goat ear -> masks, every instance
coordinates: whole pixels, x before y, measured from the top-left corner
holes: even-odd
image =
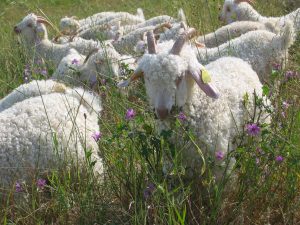
[[[201,70],[200,73],[192,71],[189,71],[189,73],[193,79],[194,79],[197,84],[206,95],[212,98],[213,98],[217,99],[219,96],[219,92],[215,86],[211,84],[209,80],[207,82],[203,80],[207,79],[208,78],[203,78],[203,71],[205,70]]]
[[[196,39],[195,41],[195,46],[199,48],[205,48],[206,47],[204,43],[198,42]]]
[[[126,80],[122,81],[117,84],[118,87],[125,87],[129,86],[129,85],[131,82],[136,80],[142,77],[143,75],[143,71],[141,69],[137,68],[130,78]]]

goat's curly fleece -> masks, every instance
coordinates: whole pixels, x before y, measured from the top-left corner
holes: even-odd
[[[233,149],[234,147],[231,142],[236,135],[243,130],[242,125],[244,124],[247,114],[242,102],[246,93],[248,93],[252,101],[252,95],[254,91],[258,96],[262,96],[262,85],[259,80],[256,73],[252,70],[249,64],[240,59],[231,57],[223,57],[205,66],[207,70],[208,70],[215,85],[220,90],[220,97],[216,101],[208,97],[195,85],[190,103],[185,107],[185,111],[199,139],[206,143],[209,150],[211,152],[221,151],[225,153]],[[199,164],[199,157],[194,159],[192,154],[188,154],[189,160],[193,164]]]
[[[159,40],[157,41],[162,42],[170,40],[174,40],[177,39],[178,36],[184,32],[184,29],[180,23],[174,23],[171,28],[160,34],[159,39]]]
[[[77,159],[82,163],[85,158],[84,146],[86,141],[86,148],[92,150],[92,159],[97,161],[95,168],[95,172],[102,174],[102,163],[97,153],[97,145],[91,136],[94,132],[99,130],[98,121],[98,114],[102,109],[99,97],[88,92],[80,88],[72,89],[54,81],[48,80],[46,81],[32,81],[31,83],[22,85],[15,90],[5,98],[0,101],[1,110],[0,113],[0,162],[1,166],[0,175],[0,184],[5,186],[10,185],[18,179],[29,179],[36,172],[43,172],[48,169],[57,168],[58,156],[68,160],[73,159],[75,164]],[[53,136],[54,134],[58,142],[57,149],[55,149]]]
[[[184,111],[188,118],[200,141],[204,142],[208,148],[208,153],[212,154],[216,151],[228,152],[228,145],[231,151],[233,147],[231,141],[241,128],[247,113],[243,105],[243,97],[247,92],[251,97],[254,90],[258,96],[262,96],[262,86],[257,75],[253,70],[249,64],[241,59],[232,57],[223,57],[207,65],[206,68],[209,72],[212,79],[212,83],[220,90],[220,96],[217,100],[209,98],[195,83],[192,79],[184,74],[187,70],[191,71],[203,68],[198,62],[189,45],[185,45],[181,52],[180,56],[169,54],[169,51],[174,42],[170,41],[162,43],[157,46],[158,55],[149,54],[145,54],[138,63],[138,70],[143,70],[147,94],[151,105],[155,107],[155,101],[158,89],[163,89],[165,95],[172,95],[172,102],[178,106],[184,106]],[[201,159],[198,153],[194,148],[191,148],[184,153],[187,165],[198,169],[201,164]],[[186,78],[186,87],[175,94],[176,90],[175,80],[180,77]],[[168,122],[162,121],[158,121],[161,130],[166,128]]]
[[[137,29],[149,26],[156,26],[165,23],[170,23],[174,25],[179,24],[179,22],[182,22],[187,23],[185,15],[182,9],[179,9],[177,19],[167,15],[162,15],[154,17],[151,18],[143,22],[136,25],[128,25],[121,27],[121,28],[123,35],[125,35]],[[168,39],[164,39],[167,40],[172,39],[170,38]],[[169,38],[169,35],[168,36]]]
[[[108,77],[118,77],[120,73],[120,64],[122,60],[122,56],[115,50],[111,44],[107,43],[106,46],[100,49],[96,52],[90,55],[90,56],[84,64],[86,57],[80,54],[75,50],[71,49],[68,55],[63,58],[55,71],[52,76],[52,79],[62,80],[70,84],[77,85],[82,85],[85,81],[89,85],[93,86],[97,81],[97,77],[107,78]],[[76,63],[73,61],[76,60]]]
[[[110,24],[112,20],[113,21],[120,21],[122,26],[123,25],[132,25],[144,22],[145,21],[144,17],[143,12],[141,9],[137,9],[137,14],[139,15],[133,15],[129,13],[125,12],[104,12],[98,13],[84,19],[78,20],[73,17],[66,17],[61,19],[60,24],[60,29],[64,34],[68,34],[71,35],[76,33],[77,30],[82,31],[91,29],[92,27],[96,27],[96,26],[100,27],[106,24]]]
[[[69,36],[64,36],[59,38],[58,38],[57,42],[60,44],[67,45],[71,48],[73,48],[77,50],[80,54],[87,55],[93,50],[96,48],[103,48],[111,42],[112,41],[101,41],[87,40],[80,37],[75,37],[73,38]]]
[[[234,21],[249,21],[268,22],[272,22],[273,24],[277,24],[278,26],[282,26],[286,23],[285,22],[290,20],[291,21],[296,32],[300,32],[300,8],[299,8],[292,12],[286,15],[279,17],[266,17],[259,14],[249,3],[245,2],[236,3],[234,0],[225,0],[224,3],[223,8],[221,12],[220,17],[224,22],[230,23]],[[228,8],[230,9],[228,12]]]
[[[113,48],[109,42],[102,42],[90,40],[85,40],[81,38],[75,38],[75,41],[62,44],[58,44],[54,43],[48,39],[47,30],[44,24],[37,22],[37,16],[33,14],[29,14],[16,26],[20,31],[22,38],[25,42],[25,45],[29,52],[36,57],[36,56],[41,57],[47,61],[45,62],[52,64],[57,67],[61,61],[65,56],[69,55],[72,48],[76,49],[79,53],[84,54],[88,54],[92,50],[96,48],[105,48],[108,44],[110,48]]]
[[[236,21],[238,22],[234,22],[222,27],[211,33],[200,36],[197,39],[198,42],[206,44],[204,45],[209,48],[216,47],[232,39],[240,36],[250,31],[261,30],[266,30],[277,34],[280,32],[278,28],[276,26],[269,22],[263,23],[252,21]]]
[[[132,55],[136,53],[135,51],[135,47],[140,40],[143,40],[144,36],[144,33],[147,33],[145,32],[153,30],[157,27],[155,26],[149,26],[145,27],[139,28],[123,36],[118,40],[112,42],[112,44],[117,51],[121,54],[128,54]]]
[[[100,12],[102,13],[98,13],[86,18],[78,20],[74,17],[65,17],[60,20],[60,31],[64,33],[65,34],[69,34],[69,35],[73,34],[81,27],[87,25],[91,25],[102,19],[116,14],[115,12]]]
[[[263,30],[251,31],[221,45],[217,47],[213,48],[204,48],[194,49],[197,55],[199,61],[204,64],[208,63],[217,59],[223,56],[235,56],[240,58],[246,61],[251,64],[253,68],[257,73],[262,81],[266,81],[271,73],[272,63],[281,63],[287,59],[287,51],[290,46],[294,43],[294,37],[295,37],[291,23],[287,22],[284,28],[283,33],[277,35],[271,32]]]

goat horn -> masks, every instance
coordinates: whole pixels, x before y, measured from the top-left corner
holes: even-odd
[[[124,81],[119,82],[117,86],[120,87],[127,87],[131,82],[136,80],[143,76],[143,71],[141,69],[137,68],[134,72],[130,78]]]
[[[183,22],[180,22],[180,27],[184,29],[185,31],[187,29],[187,25]]]
[[[42,23],[48,25],[54,30],[58,33],[59,36],[64,36],[64,31],[63,33],[57,30],[53,24],[48,20],[45,18],[41,16],[37,16],[37,21],[38,23]]]
[[[189,28],[189,29],[179,36],[175,42],[170,52],[170,53],[175,55],[179,55],[184,45],[187,40],[188,39],[189,39],[196,35],[196,30],[193,28]]]
[[[148,50],[149,54],[155,54],[157,53],[156,49],[156,45],[154,36],[153,31],[148,31],[147,34],[147,38]]]
[[[172,28],[172,24],[168,22],[164,23],[159,25],[153,30],[154,34],[161,33],[161,31],[160,30],[164,28],[171,29]]]
[[[197,72],[189,71],[189,73],[200,88],[206,95],[210,97],[215,99],[219,98],[219,92],[217,88],[212,84],[206,83],[204,83],[201,77],[201,76],[202,75]]]
[[[54,37],[53,41],[57,43],[59,38],[63,36],[60,34],[58,34],[58,35]]]
[[[43,23],[50,26],[51,28],[55,30],[54,25],[45,18],[40,16],[37,16],[37,22],[42,23]]]

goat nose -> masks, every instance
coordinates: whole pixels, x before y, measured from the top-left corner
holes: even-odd
[[[157,109],[156,110],[156,111],[158,118],[162,120],[166,119],[169,113],[169,110],[166,108],[159,108]]]
[[[14,28],[14,32],[16,33],[20,33],[20,31],[16,25]]]

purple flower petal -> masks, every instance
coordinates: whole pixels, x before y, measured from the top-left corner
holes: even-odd
[[[287,80],[297,78],[299,78],[299,75],[297,71],[286,71],[285,75],[285,79]]]
[[[73,59],[71,63],[73,64],[71,65],[78,65],[79,61],[79,60],[75,58],[76,59]]]
[[[40,72],[40,74],[41,74],[45,76],[46,76],[48,75],[48,71],[46,69],[42,69]]]
[[[260,128],[257,124],[253,123],[254,124],[247,124],[246,127],[247,133],[251,136],[257,136],[260,132]]]
[[[22,192],[23,188],[22,190],[22,186],[21,183],[17,182],[16,181],[15,188],[16,192]]]
[[[128,109],[126,112],[125,119],[127,120],[131,120],[135,117],[136,113],[132,108]]]
[[[182,112],[180,112],[178,116],[178,119],[182,122],[186,121],[187,119],[186,115]]]
[[[258,158],[257,157],[255,161],[257,166],[258,165],[260,164],[260,159]]]
[[[282,102],[282,106],[285,110],[286,109],[289,107],[289,103],[285,101]]]
[[[223,160],[224,156],[225,156],[224,152],[220,151],[216,151],[215,154],[216,159],[219,160]]]
[[[97,142],[99,141],[102,136],[101,132],[97,131],[96,132],[92,134],[92,138]]]
[[[277,71],[280,71],[281,69],[281,64],[275,63],[273,65],[273,69]]]
[[[38,179],[36,183],[37,187],[41,190],[45,187],[46,183],[46,180],[41,178],[39,179]]]
[[[278,156],[276,156],[275,161],[279,163],[281,163],[284,159],[284,157],[280,155]]]

